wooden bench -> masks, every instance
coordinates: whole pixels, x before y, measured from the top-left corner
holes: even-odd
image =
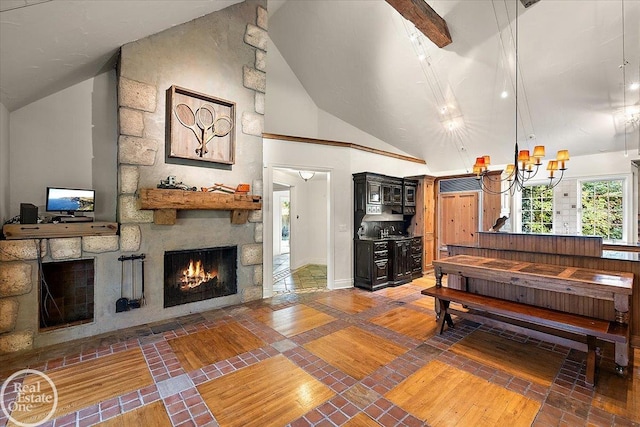
[[[617,343],[627,344],[629,334],[628,325],[534,306],[472,293],[459,290],[438,286],[422,290],[422,294],[436,298],[439,303],[438,329],[440,334],[443,334],[445,321],[449,327],[453,327],[452,313],[464,316],[464,312],[450,308],[450,302],[455,302],[475,310],[491,313],[507,318],[543,326],[553,330],[565,332],[576,335],[586,336],[588,349],[587,353],[586,382],[590,385],[594,385],[595,381],[596,359],[596,339]]]

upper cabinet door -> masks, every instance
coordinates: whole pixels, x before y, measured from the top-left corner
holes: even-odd
[[[402,191],[402,186],[397,185],[393,185],[392,188],[392,203],[390,204],[398,206],[402,205],[403,197]]]
[[[407,184],[404,188],[404,206],[416,206],[416,187],[408,185]]]
[[[367,204],[381,204],[382,194],[381,183],[373,181],[367,181]]]

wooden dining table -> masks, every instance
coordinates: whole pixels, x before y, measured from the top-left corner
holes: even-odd
[[[625,325],[629,323],[629,311],[634,279],[633,273],[608,271],[567,266],[466,255],[458,255],[433,261],[434,270],[436,279],[436,287],[441,287],[443,275],[456,275],[460,277],[463,290],[469,291],[468,279],[481,279],[501,283],[604,300],[613,301],[615,322]],[[628,360],[629,348],[628,344],[616,344],[616,362],[626,367]]]

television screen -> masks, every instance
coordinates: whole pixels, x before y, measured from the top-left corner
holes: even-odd
[[[83,189],[55,188],[53,187],[47,187],[46,206],[46,211],[53,212],[53,211],[68,212],[94,212],[95,194],[95,190]]]

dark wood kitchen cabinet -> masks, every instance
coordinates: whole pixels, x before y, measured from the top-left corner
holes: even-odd
[[[386,206],[402,206],[403,200],[403,180],[398,178],[389,177],[385,177],[382,183],[382,204]]]
[[[389,276],[389,243],[384,240],[357,240],[354,240],[355,253],[354,266],[354,285],[371,291],[388,286]]]
[[[392,253],[391,252],[392,268],[390,279],[391,285],[398,285],[410,282],[412,279],[412,274],[411,239],[407,238],[408,239],[396,240],[391,241]]]
[[[411,273],[412,279],[419,278],[423,276],[423,248],[422,237],[415,237],[411,239]]]

